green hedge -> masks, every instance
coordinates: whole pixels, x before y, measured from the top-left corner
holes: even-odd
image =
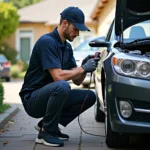
[[[0,83],[0,106],[4,105],[3,104],[4,96],[4,88],[1,82]]]
[[[4,88],[1,82],[0,83],[0,114],[5,112],[7,109],[11,107],[9,104],[5,104],[3,103],[4,97]]]
[[[17,50],[16,50],[8,45],[7,43],[1,43],[0,46],[0,53],[5,55],[8,60],[11,61],[12,65],[13,64],[17,63]]]

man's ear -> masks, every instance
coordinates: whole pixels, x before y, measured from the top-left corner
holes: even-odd
[[[67,20],[63,20],[62,24],[63,22],[63,27],[65,27],[65,28],[69,26],[67,25],[69,25]]]

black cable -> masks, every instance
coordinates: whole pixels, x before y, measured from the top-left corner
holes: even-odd
[[[105,137],[105,135],[98,135],[86,132],[82,127],[82,125],[80,123],[79,117],[82,111],[84,105],[90,92],[90,88],[92,76],[92,71],[91,73],[90,80],[90,84],[89,85],[87,94],[81,106],[80,112],[78,116],[78,123],[80,127],[81,130],[85,133],[90,135],[97,136]]]

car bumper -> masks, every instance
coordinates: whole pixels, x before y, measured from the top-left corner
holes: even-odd
[[[2,70],[0,70],[0,78],[10,77],[10,68],[5,68]]]
[[[113,73],[112,78],[110,84],[108,84],[108,90],[107,88],[108,94],[109,105],[108,107],[111,118],[111,126],[113,131],[124,133],[150,133],[150,81],[148,80],[139,79],[122,76],[116,74],[114,70],[112,70]],[[119,107],[119,101],[122,100],[129,101],[132,106],[132,112],[133,112],[130,118],[128,119],[123,118],[121,115]],[[141,110],[144,112],[140,112],[136,110]]]

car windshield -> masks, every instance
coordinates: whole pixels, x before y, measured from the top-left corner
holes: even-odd
[[[146,38],[150,38],[150,20],[146,21],[145,21],[134,25],[126,29],[123,34],[124,38],[125,39],[127,40],[128,39],[132,40]]]
[[[91,51],[97,51],[100,49],[97,47],[91,47],[90,48],[89,43],[91,40],[85,40],[85,41],[79,44],[74,50],[77,51],[84,51],[82,52]]]

